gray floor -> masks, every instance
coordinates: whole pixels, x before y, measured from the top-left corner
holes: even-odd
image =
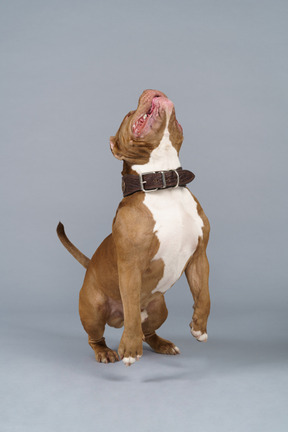
[[[186,317],[172,314],[161,330],[161,335],[174,341],[181,348],[181,355],[173,357],[157,355],[146,346],[142,360],[128,369],[120,362],[113,365],[96,364],[76,312],[67,314],[36,313],[2,317],[2,329],[4,333],[1,349],[1,388],[2,398],[1,431],[25,432],[42,431],[99,431],[115,429],[119,431],[189,431],[194,430],[207,432],[212,431],[287,431],[288,425],[287,405],[288,397],[288,355],[287,337],[275,330],[279,322],[273,324],[268,335],[262,325],[255,327],[255,312],[230,316],[222,314],[220,325],[213,326],[213,316],[211,317],[209,340],[207,344],[199,343],[190,336]],[[108,328],[106,336],[110,346],[116,349],[120,339],[121,331]],[[243,332],[233,336],[233,328],[238,328],[243,319]],[[259,321],[264,323],[265,311],[259,313]],[[254,323],[254,328],[249,329],[249,322]],[[218,322],[214,316],[214,324]]]

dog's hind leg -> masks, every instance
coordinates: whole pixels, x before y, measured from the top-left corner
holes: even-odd
[[[107,298],[103,295],[101,291],[96,289],[93,283],[89,280],[90,278],[86,276],[84,283],[79,296],[79,312],[81,321],[84,328],[88,335],[88,342],[94,351],[96,360],[103,363],[113,363],[119,360],[119,358],[116,352],[107,347],[104,336],[103,337],[109,311]]]
[[[160,293],[156,293],[141,314],[142,320],[142,328],[144,336],[144,340],[154,351],[158,353],[172,355],[179,354],[180,352],[179,348],[173,344],[173,343],[158,336],[155,331],[164,323],[168,315],[168,311],[164,299],[164,295]]]

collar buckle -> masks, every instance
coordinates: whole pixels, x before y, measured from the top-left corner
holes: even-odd
[[[145,174],[149,174],[152,172],[146,172],[139,174],[140,186],[142,191],[146,193],[149,192],[153,192],[158,190],[158,188],[154,189],[150,189],[150,190],[145,189],[144,184],[147,183],[143,178],[143,177]],[[155,173],[155,171],[154,171],[151,173]]]
[[[172,188],[178,188],[179,186],[180,179],[179,174],[177,170],[171,170],[174,171],[177,177],[177,184]]]
[[[146,172],[139,174],[140,186],[142,191],[146,193],[149,192],[154,192],[161,189],[165,189],[167,185],[166,183],[165,174],[166,171],[149,171],[151,172]],[[144,184],[147,183],[143,178],[144,175],[147,174],[154,174],[156,173],[160,173],[162,178],[162,187],[160,187],[153,189],[145,189]],[[179,175],[177,171],[175,169],[175,171],[177,175],[177,185],[174,187],[178,187],[179,183]]]

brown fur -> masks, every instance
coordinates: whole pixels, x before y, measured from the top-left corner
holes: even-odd
[[[62,223],[57,229],[60,240],[69,251],[87,270],[79,298],[79,311],[82,324],[88,335],[89,343],[95,353],[96,360],[100,362],[114,362],[118,360],[117,353],[107,347],[103,335],[106,324],[117,328],[125,325],[118,351],[120,358],[127,357],[139,358],[142,354],[142,339],[146,342],[157,352],[165,354],[178,354],[175,344],[159,337],[155,332],[164,322],[168,314],[163,294],[152,292],[163,276],[164,264],[161,259],[152,261],[159,247],[159,240],[153,232],[155,222],[149,210],[143,203],[145,195],[142,191],[125,198],[120,202],[112,227],[112,233],[100,245],[90,261],[67,239]],[[111,149],[115,157],[124,161],[123,174],[132,173],[131,165],[147,163],[152,150],[158,146],[163,134],[166,122],[165,114],[160,115],[149,133],[144,136],[136,137],[131,133],[131,126],[135,120],[149,109],[153,95],[165,96],[163,93],[149,90],[144,92],[140,98],[137,110],[129,113],[125,116],[115,137],[111,137]],[[209,266],[205,252],[209,236],[209,222],[198,202],[198,212],[204,223],[203,238],[199,241],[197,249],[186,265],[185,272],[194,300],[193,328],[206,333],[207,319],[209,314],[210,304],[208,285]],[[179,153],[183,138],[182,130],[177,126],[174,108],[169,123],[170,140]],[[145,309],[149,317],[141,324],[141,313]]]
[[[57,227],[57,234],[60,240],[64,246],[72,255],[75,259],[87,269],[90,262],[90,259],[87,257],[70,242],[66,235],[63,224],[60,221]]]

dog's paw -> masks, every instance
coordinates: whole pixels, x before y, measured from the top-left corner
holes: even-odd
[[[123,360],[123,362],[126,366],[130,366],[140,359],[142,357],[143,351],[142,337],[139,338],[133,337],[130,338],[126,336],[124,331],[122,336],[120,344],[118,350],[119,357]]]
[[[141,355],[139,354],[133,355],[132,352],[130,356],[128,356],[124,355],[123,358],[121,354],[119,354],[119,355],[123,362],[126,367],[130,366],[140,359],[142,357],[142,353]]]
[[[191,330],[191,334],[198,340],[196,341],[203,342],[207,342],[208,338],[208,334],[206,332],[202,332],[199,330],[194,330],[192,326]]]
[[[90,345],[94,352],[96,361],[102,363],[114,363],[120,360],[116,352],[108,347],[107,346],[104,337],[98,341],[94,341],[93,339],[89,337],[88,342],[89,340],[89,345]]]
[[[149,337],[145,337],[145,342],[149,344],[152,349],[156,352],[162,354],[171,355],[175,355],[180,354],[180,351],[178,347],[171,342],[160,337],[155,333],[155,334]]]
[[[120,360],[116,352],[107,347],[108,348],[103,348],[100,350],[95,351],[95,360],[101,363],[114,363]]]
[[[140,355],[137,355],[136,359],[135,357],[128,356],[130,357],[125,357],[122,359],[124,364],[127,366],[130,366],[136,362],[134,361],[138,361],[141,357]]]

